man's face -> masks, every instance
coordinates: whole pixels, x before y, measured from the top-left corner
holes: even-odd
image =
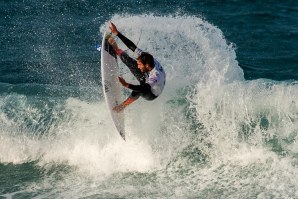
[[[139,60],[137,60],[137,64],[139,69],[140,69],[141,72],[146,72],[146,68],[143,63]]]

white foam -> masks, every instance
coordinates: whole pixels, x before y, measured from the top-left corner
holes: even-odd
[[[1,130],[1,138],[5,144],[0,147],[0,162],[9,162],[20,163],[31,160],[39,160],[39,165],[45,167],[58,163],[66,164],[77,169],[77,173],[64,177],[61,181],[49,184],[65,190],[61,195],[68,196],[85,192],[96,194],[101,191],[101,182],[117,173],[136,172],[145,173],[144,181],[152,173],[156,174],[155,180],[149,182],[145,191],[164,197],[182,196],[195,197],[201,194],[211,198],[228,196],[234,198],[264,196],[270,193],[277,197],[294,196],[297,192],[297,167],[295,160],[297,135],[297,105],[298,90],[296,85],[262,80],[246,81],[236,59],[236,54],[232,44],[228,44],[220,30],[213,25],[197,17],[182,16],[168,16],[160,17],[149,15],[134,16],[126,15],[116,15],[111,18],[122,33],[135,42],[141,37],[138,47],[153,54],[165,68],[167,75],[165,91],[160,97],[152,102],[148,102],[141,99],[126,109],[127,142],[123,141],[115,131],[103,101],[91,103],[71,98],[67,100],[64,106],[68,116],[51,127],[48,136],[39,139],[16,134],[15,138]],[[138,185],[126,179],[126,184],[114,180],[106,192],[125,196],[129,192],[141,196]],[[277,140],[287,156],[283,157],[281,153],[272,149],[270,142],[273,139]],[[2,115],[0,122],[8,124],[12,122]],[[186,148],[195,149],[192,154],[183,155]],[[135,82],[129,72],[125,76],[128,82]],[[206,156],[206,162],[199,162],[200,153]],[[101,26],[101,33],[108,29],[107,23]],[[9,157],[5,155],[8,150],[13,155]],[[118,39],[120,47],[125,48]],[[47,187],[46,181],[41,187]],[[110,182],[104,182],[104,187]],[[91,186],[89,179],[92,175]],[[215,190],[222,190],[218,194]],[[22,143],[21,147],[16,143]]]

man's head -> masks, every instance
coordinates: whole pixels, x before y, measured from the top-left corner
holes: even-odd
[[[146,52],[142,52],[140,56],[137,59],[138,68],[142,71],[140,72],[147,72],[151,71],[154,67],[154,60],[152,55]]]

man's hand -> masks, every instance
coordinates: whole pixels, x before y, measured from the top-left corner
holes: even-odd
[[[110,21],[109,27],[112,33],[117,36],[118,35],[118,31],[115,25],[111,22]]]
[[[126,87],[127,89],[129,85],[124,79],[125,78],[119,77],[118,78],[119,82],[123,85],[122,86]]]

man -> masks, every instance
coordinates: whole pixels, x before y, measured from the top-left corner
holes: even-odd
[[[144,52],[140,49],[131,41],[119,32],[114,24],[110,22],[109,28],[114,35],[118,36],[121,40],[129,49],[138,54],[138,58],[136,60],[130,57],[122,50],[118,47],[114,39],[109,35],[107,39],[110,44],[114,49],[124,64],[129,68],[132,73],[137,79],[141,85],[135,85],[127,83],[122,77],[118,77],[120,83],[125,87],[132,90],[131,94],[124,102],[117,106],[112,110],[119,112],[125,109],[129,105],[136,100],[141,96],[145,99],[151,101],[158,97],[162,92],[165,84],[165,80],[166,76],[164,71],[162,67],[157,60],[156,61],[150,53]]]

